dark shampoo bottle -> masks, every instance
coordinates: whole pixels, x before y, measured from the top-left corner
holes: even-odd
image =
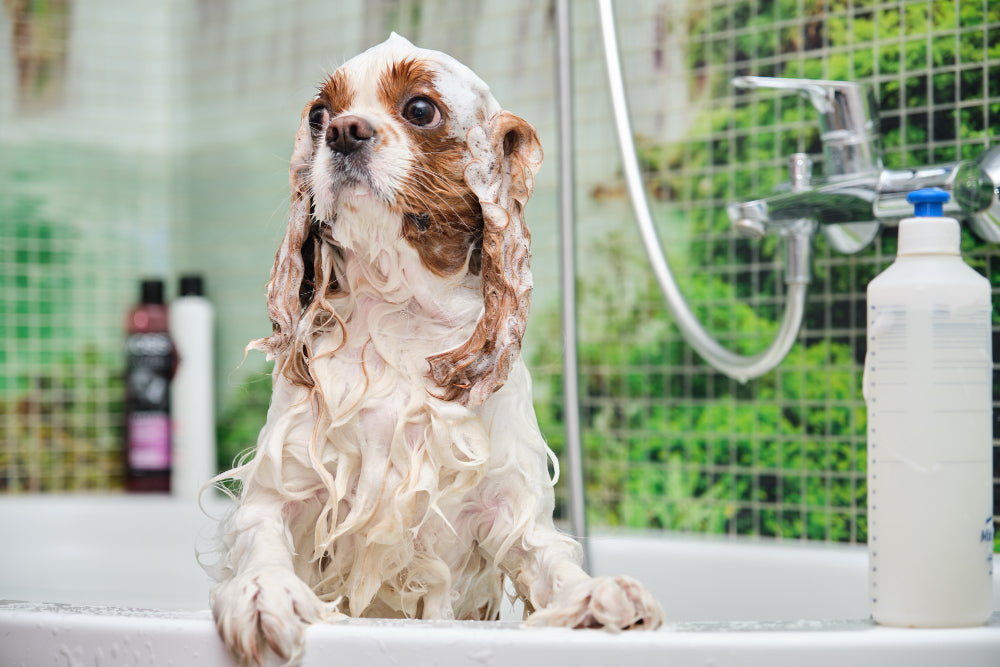
[[[164,283],[160,280],[146,280],[141,283],[141,302],[129,311],[126,324],[126,352],[127,356],[125,416],[126,422],[126,489],[130,492],[170,492],[172,441],[170,407],[170,382],[176,368],[176,353],[168,331],[168,312],[164,300]]]

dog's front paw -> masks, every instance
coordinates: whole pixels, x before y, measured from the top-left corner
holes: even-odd
[[[263,665],[264,649],[269,649],[288,664],[296,663],[303,649],[305,630],[310,624],[330,619],[334,614],[330,605],[324,604],[300,578],[286,568],[272,567],[244,572],[219,584],[212,592],[211,599],[213,613],[221,636],[237,659],[243,664],[254,662]]]
[[[628,629],[655,630],[664,623],[664,612],[658,602],[635,579],[625,576],[612,577],[596,577],[585,580],[558,596],[555,602],[531,615],[526,622],[530,625],[543,625],[576,628],[600,628],[615,632]]]

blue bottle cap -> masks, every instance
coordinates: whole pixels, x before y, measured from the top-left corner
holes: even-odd
[[[914,214],[918,217],[941,217],[943,214],[943,206],[950,198],[950,194],[942,189],[933,187],[920,189],[912,192],[907,195],[907,201],[914,205]]]

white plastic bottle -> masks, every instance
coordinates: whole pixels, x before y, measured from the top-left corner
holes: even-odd
[[[176,497],[186,500],[195,500],[202,485],[216,473],[216,450],[213,369],[213,307],[203,294],[203,283],[200,276],[185,276],[181,278],[179,296],[170,306],[170,331],[176,347],[179,359],[177,371],[171,386],[174,445],[172,492]]]
[[[868,411],[868,524],[870,609],[875,622],[906,627],[958,627],[984,624],[992,610],[993,520],[992,489],[992,367],[990,282],[960,259],[960,227],[955,219],[940,216],[949,193],[939,189],[925,189],[910,194],[908,200],[916,206],[916,216],[899,222],[897,261],[869,283],[867,294],[867,350],[863,389]]]

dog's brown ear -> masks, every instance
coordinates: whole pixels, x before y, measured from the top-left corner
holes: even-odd
[[[524,207],[532,192],[534,179],[542,160],[541,146],[533,126],[509,112],[501,111],[484,124],[471,129],[467,137],[471,160],[465,171],[465,182],[479,198],[484,221],[481,274],[484,310],[470,339],[457,348],[429,357],[431,376],[444,390],[444,398],[470,405],[480,405],[506,381],[512,363],[519,352],[528,314],[532,281],[530,270],[530,234],[524,219]]]
[[[270,337],[254,340],[247,347],[264,351],[269,359],[276,359],[284,367],[304,306],[302,294],[307,273],[313,273],[313,266],[307,267],[303,254],[312,255],[313,248],[309,246],[312,227],[312,202],[309,190],[309,172],[314,150],[314,143],[308,118],[311,103],[304,109],[295,141],[289,168],[291,191],[291,201],[286,231],[276,255],[267,286],[267,308],[273,332]],[[303,378],[289,377],[295,383],[311,385],[312,381],[308,374]]]

